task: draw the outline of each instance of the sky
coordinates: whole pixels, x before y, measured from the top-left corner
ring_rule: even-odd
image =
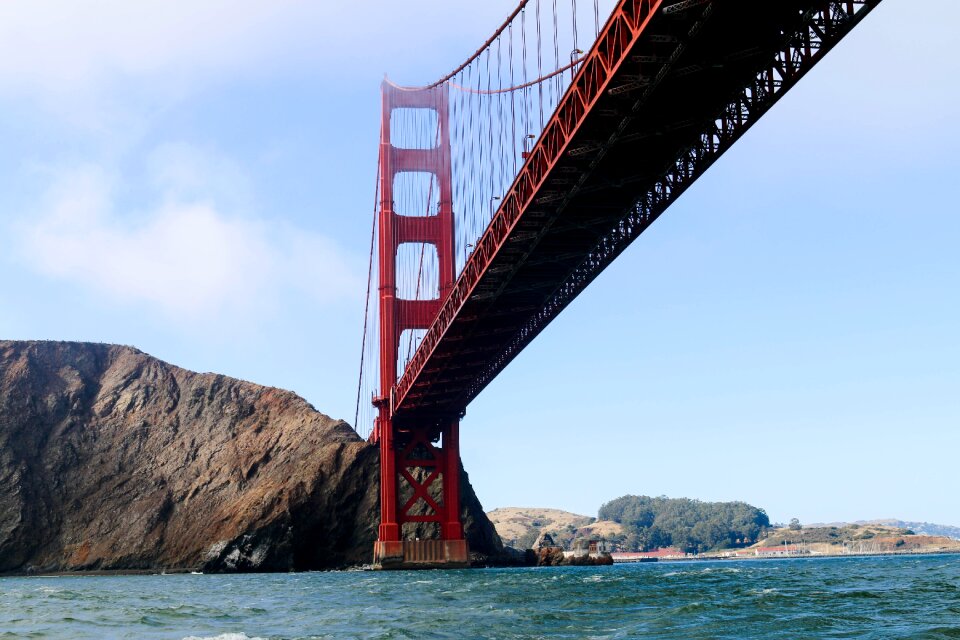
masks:
[[[820,522],[892,517],[960,525],[960,339],[960,220],[955,193],[960,162],[960,62],[953,45],[960,7],[950,0],[928,0],[921,12],[907,0],[886,0],[638,240],[473,402],[461,426],[462,458],[484,508],[543,505],[593,515],[602,503],[627,493],[749,502],[766,509],[773,521]],[[403,84],[423,84],[448,72],[477,48],[514,7],[514,0],[462,3],[422,0],[356,3],[231,0],[74,3],[40,0],[0,3],[0,338],[61,339],[128,344],[190,370],[213,371],[297,392],[326,414],[353,421],[379,130],[379,86],[384,73]]]

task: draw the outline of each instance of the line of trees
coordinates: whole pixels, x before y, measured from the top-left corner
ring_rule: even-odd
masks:
[[[598,515],[601,520],[611,520],[622,524],[626,532],[619,542],[628,551],[644,551],[665,547],[677,547],[688,553],[696,553],[718,549],[742,547],[755,543],[770,526],[769,518],[764,510],[742,502],[705,502],[685,498],[671,499],[664,496],[656,497],[626,495],[606,503],[600,509]]]

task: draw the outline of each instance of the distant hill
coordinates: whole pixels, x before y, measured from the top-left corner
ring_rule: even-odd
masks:
[[[769,526],[769,520],[763,510],[741,502],[713,503],[687,499],[671,499],[664,497],[624,496],[601,505],[599,519],[555,509],[511,507],[497,509],[486,513],[504,544],[519,549],[530,549],[541,533],[549,533],[555,542],[567,549],[571,549],[574,541],[583,538],[601,538],[626,551],[648,550],[653,548],[676,546],[687,551],[704,551],[721,548],[743,547],[754,543]]]
[[[754,546],[762,550],[783,547],[796,551],[798,547],[805,553],[829,555],[839,555],[853,553],[926,552],[960,552],[960,540],[945,536],[922,533],[906,526],[911,523],[894,519],[886,520],[845,524],[807,525],[797,528],[784,527],[767,531],[767,536]]]
[[[772,546],[797,543],[823,546],[822,552],[837,552],[832,547],[847,545],[850,549],[879,549],[889,542],[895,546],[899,538],[904,538],[908,549],[952,544],[946,538],[960,540],[960,527],[921,522],[905,521],[893,518],[851,522],[803,524],[802,533],[788,528],[771,528],[764,512],[744,503],[704,503],[693,500],[625,496],[602,506],[599,514],[603,520],[558,509],[530,507],[513,507],[499,508],[486,513],[504,544],[519,549],[530,548],[542,532],[549,533],[555,542],[568,549],[577,538],[602,538],[625,550],[668,546],[675,544],[701,550],[746,546]],[[916,537],[903,537],[912,530]]]
[[[598,514],[601,518],[623,524],[626,535],[620,542],[623,549],[629,551],[644,551],[668,547],[677,547],[688,553],[700,553],[719,549],[743,547],[755,543],[770,526],[769,518],[764,510],[742,502],[706,502],[694,499],[626,495],[606,503],[600,507]]]
[[[960,540],[960,527],[924,522],[905,521],[894,519],[888,520],[880,520],[872,521],[867,524],[877,524],[909,529],[920,535],[937,536],[947,537]]]
[[[570,549],[572,541],[578,538],[600,537],[609,539],[623,535],[623,527],[616,522],[598,521],[594,518],[556,509],[540,508],[507,507],[493,510],[487,514],[504,544],[519,549],[530,548],[541,532],[549,533],[556,543]]]
[[[894,518],[886,519],[862,520],[850,523],[846,522],[818,524],[804,525],[810,527],[844,527],[853,524],[864,526],[877,525],[911,530],[915,533],[922,535],[946,537],[960,540],[960,527],[956,526],[931,523],[926,522],[906,521]]]

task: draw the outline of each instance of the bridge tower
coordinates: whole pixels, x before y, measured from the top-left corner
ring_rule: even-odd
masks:
[[[382,88],[382,120],[379,159],[380,193],[379,232],[380,394],[375,400],[378,411],[372,438],[380,445],[381,522],[374,550],[374,564],[382,568],[398,568],[466,566],[470,560],[460,518],[459,481],[459,418],[440,418],[414,424],[403,424],[394,419],[393,390],[397,382],[400,340],[404,330],[427,330],[455,282],[455,256],[448,95],[446,84],[427,89],[406,89],[384,81]],[[398,296],[397,259],[401,244],[431,245],[436,251],[439,283],[436,299],[403,299]],[[436,211],[397,211],[394,194],[397,175],[407,172],[433,175],[429,184],[436,184]],[[410,148],[396,145],[390,131],[396,110],[417,110],[431,126],[433,146]]]

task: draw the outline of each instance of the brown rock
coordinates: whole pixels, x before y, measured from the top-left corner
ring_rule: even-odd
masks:
[[[534,550],[536,557],[536,562],[537,566],[557,566],[565,564],[565,559],[563,549],[559,547],[542,547]]]
[[[198,374],[166,364],[130,347],[85,343],[0,341],[0,571],[124,570],[195,569],[227,571],[331,568],[370,562],[379,512],[378,449],[364,442],[345,422],[324,416],[295,394],[214,374]],[[461,480],[464,522],[472,551],[490,556],[502,552],[502,545],[464,475]]]
[[[603,554],[595,555],[573,556],[566,558],[565,564],[576,566],[598,566],[613,565],[613,559],[611,555],[605,553]]]

